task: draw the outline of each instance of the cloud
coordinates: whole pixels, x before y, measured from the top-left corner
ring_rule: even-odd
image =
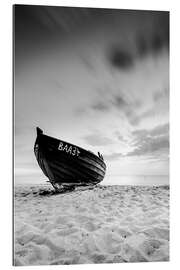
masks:
[[[153,106],[153,107],[149,109],[142,113],[138,116],[139,122],[146,118],[154,117],[156,113],[156,107]]]
[[[154,16],[154,20],[152,21],[152,25],[150,30],[143,33],[137,33],[136,42],[137,52],[137,56],[140,57],[144,57],[149,54],[156,54],[158,53],[165,48],[168,49],[169,47],[169,12],[163,12],[160,14],[157,15],[159,16]]]
[[[127,70],[134,67],[136,61],[149,55],[155,56],[165,49],[168,50],[169,48],[169,12],[158,12],[154,13],[151,13],[151,17],[148,17],[146,13],[146,24],[143,16],[140,21],[145,27],[138,27],[135,31],[135,29],[131,32],[129,32],[128,39],[124,36],[124,40],[119,40],[119,44],[113,45],[109,48],[108,58],[110,65],[115,68],[121,70]],[[122,42],[127,43],[127,46],[122,45]]]
[[[138,116],[137,112],[138,110],[141,106],[142,105],[140,100],[136,100],[130,101],[124,96],[120,95],[116,95],[113,97],[112,104],[112,105],[122,113],[124,114],[127,120],[132,126],[136,126],[140,123],[140,119]]]
[[[118,158],[136,157],[140,157],[145,158],[151,160],[161,161],[168,160],[169,148],[169,125],[167,122],[166,124],[158,126],[150,130],[143,129],[139,130],[136,130],[132,132],[132,140],[130,144],[128,145],[135,149],[125,154],[120,153],[116,152],[109,155],[105,155],[104,158],[109,161],[112,161],[120,159]],[[120,134],[119,139],[121,141],[125,141],[123,137]],[[125,144],[128,144],[127,140]]]
[[[167,12],[162,12],[160,16],[158,17],[157,18],[154,29],[155,31],[155,35],[153,37],[152,43],[152,47],[154,51],[161,49],[164,47],[169,48],[169,12],[165,11]]]
[[[149,54],[155,54],[159,53],[162,49],[167,48],[168,48],[168,46],[166,42],[164,44],[164,38],[161,33],[154,33],[150,36],[146,37],[142,36],[138,36],[136,39],[137,53],[137,57],[144,57],[148,55]]]
[[[169,94],[168,90],[164,89],[166,90],[162,90],[154,92],[153,97],[154,104],[150,108],[145,111],[141,113],[136,116],[138,120],[138,124],[139,123],[147,118],[156,117],[154,116],[168,114],[169,110]]]
[[[145,37],[141,35],[139,36],[137,36],[136,39],[136,44],[138,56],[143,57],[147,54],[149,49],[148,47],[148,43]]]
[[[110,108],[109,108],[108,104],[107,104],[104,102],[101,101],[97,103],[92,105],[91,108],[94,110],[102,112],[109,111]]]
[[[114,96],[113,103],[117,108],[124,108],[128,107],[128,103],[125,99],[125,98],[119,95],[115,95],[117,96]]]
[[[124,156],[120,153],[113,153],[109,155],[105,155],[103,156],[105,160],[106,161],[113,161],[118,159]]]
[[[151,25],[151,29],[150,27],[148,31],[141,32],[143,33],[137,32],[136,35],[137,58],[138,57],[144,57],[149,54],[153,54],[153,55],[158,53],[162,50],[166,48],[167,50],[169,47],[169,12],[162,12],[155,15],[154,13],[153,18]]]
[[[115,108],[126,116],[127,121],[133,126],[138,126],[142,120],[153,117],[159,113],[163,113],[165,108],[168,113],[168,106],[167,102],[169,97],[169,89],[167,88],[162,89],[164,90],[159,90],[154,92],[153,97],[154,105],[150,108],[143,112],[139,113],[138,111],[141,107],[143,103],[139,100],[137,100],[129,101],[124,95],[120,94],[116,95],[112,95],[111,102],[109,105],[113,108]],[[162,100],[163,100],[163,104],[162,102],[161,105],[157,106],[157,102],[161,101]],[[106,106],[108,107],[107,103]],[[104,106],[105,108],[105,103]]]
[[[140,139],[142,138],[140,137],[149,136],[156,136],[167,135],[169,132],[169,123],[167,123],[162,125],[161,125],[154,128],[150,130],[140,129],[142,130],[137,130],[132,133],[134,135]]]
[[[158,102],[160,100],[164,98],[169,98],[169,89],[167,88],[162,89],[164,90],[158,90],[154,92],[153,97],[154,102]]]
[[[139,104],[138,107],[138,109],[141,105],[140,102],[135,101],[133,102],[129,102],[126,98],[119,95],[117,95],[115,96],[114,97],[112,103],[117,109],[125,115],[129,123],[134,126],[138,125],[140,121],[139,117],[138,117],[136,112],[137,110],[137,103]]]
[[[89,145],[94,146],[103,146],[110,145],[114,143],[113,140],[98,133],[96,135],[95,133],[93,134],[88,135],[83,138]]]
[[[155,153],[156,151],[164,153],[164,150],[167,150],[169,147],[169,138],[166,136],[162,136],[164,137],[155,137],[157,138],[151,137],[153,138],[147,137],[142,140],[144,141],[139,142],[138,146],[131,152],[128,153],[127,156],[140,156],[150,154],[150,155]]]
[[[141,130],[137,130],[132,133],[133,137],[132,145],[135,149],[133,150],[126,155],[129,156],[135,156],[152,155],[155,157],[165,153],[168,155],[169,147],[169,126],[170,125],[166,124],[153,128],[155,129],[147,130],[143,129]]]
[[[141,103],[140,100],[135,100],[130,102],[122,93],[120,94],[110,94],[108,98],[106,98],[102,99],[102,96],[100,101],[96,101],[95,103],[90,106],[90,109],[95,111],[104,113],[105,112],[109,112],[113,109],[115,109],[119,111],[120,113],[126,117],[126,119],[131,125],[136,126],[139,124],[140,120],[140,118],[138,118],[136,111],[141,107]]]
[[[143,104],[143,100],[141,100],[131,96],[127,96],[124,91],[120,91],[115,94],[113,93],[116,91],[111,91],[105,90],[107,91],[102,94],[101,92],[101,97],[92,104],[89,109],[101,113],[112,113],[112,110],[117,110],[121,115],[124,119],[126,121],[132,126],[136,127],[137,126],[144,120],[148,118],[151,118],[157,115],[163,115],[164,113],[168,113],[168,106],[169,92],[168,87],[164,88],[165,89],[155,91],[152,94],[152,99],[153,103],[151,107],[145,110],[146,111],[142,110]],[[157,102],[161,102],[158,105],[157,107]]]
[[[126,144],[127,143],[127,139],[122,135],[121,135],[119,131],[115,131],[114,134],[116,138],[117,136],[117,138],[121,143],[125,143]]]
[[[134,63],[134,59],[132,54],[126,50],[125,49],[117,48],[113,48],[110,53],[110,58],[109,56],[110,63],[113,67],[121,69],[128,69],[132,67]]]

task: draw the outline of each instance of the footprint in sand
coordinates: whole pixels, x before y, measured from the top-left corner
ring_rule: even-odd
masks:
[[[90,258],[93,263],[105,263],[106,259],[106,255],[98,253],[94,253]]]
[[[117,232],[122,238],[126,238],[132,235],[132,234],[133,233],[128,230],[124,228],[119,228],[118,227]]]
[[[150,240],[146,240],[140,245],[140,249],[149,257],[151,257],[150,261],[151,260],[154,260],[152,259],[154,255],[155,255],[162,245],[164,245],[164,242],[156,239],[148,239]]]

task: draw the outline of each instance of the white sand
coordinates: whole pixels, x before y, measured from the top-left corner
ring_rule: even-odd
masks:
[[[92,190],[80,191],[64,194],[52,195],[47,191],[51,189],[48,185],[34,187],[26,186],[17,186],[15,189],[15,265],[69,264],[101,263],[136,262],[159,261],[169,261],[169,189],[166,187],[147,187],[115,186],[99,186]],[[40,195],[44,193],[48,194]]]

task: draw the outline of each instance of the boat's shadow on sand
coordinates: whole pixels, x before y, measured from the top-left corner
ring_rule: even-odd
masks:
[[[41,191],[37,192],[37,195],[42,196],[49,196],[56,195],[60,194],[65,193],[65,192],[66,191],[62,192],[63,191],[59,192],[55,190],[39,190]]]
[[[70,193],[66,191],[57,191],[53,189],[49,188],[49,189],[46,188],[42,189],[42,188],[38,190],[36,189],[30,188],[30,190],[25,190],[17,192],[15,192],[15,197],[27,197],[31,196],[32,198],[35,197],[46,197],[46,196],[48,197],[61,194]]]
[[[100,185],[98,186],[90,186],[75,188],[67,188],[60,190],[56,190],[52,188],[48,187],[49,188],[41,188],[35,187],[37,188],[31,187],[30,189],[26,190],[20,190],[17,192],[15,192],[15,197],[30,197],[28,196],[37,197],[48,197],[58,195],[62,195],[71,194],[87,190],[97,189],[104,189],[102,185],[101,187]]]
[[[38,195],[41,196],[49,196],[63,194],[67,194],[76,192],[81,191],[87,190],[91,190],[95,188],[97,188],[97,186],[84,186],[86,187],[76,188],[67,188],[57,191],[59,190],[54,190],[46,189],[38,191]],[[98,187],[99,188],[101,188],[100,184]]]

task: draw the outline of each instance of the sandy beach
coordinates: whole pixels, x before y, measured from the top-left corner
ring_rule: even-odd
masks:
[[[75,264],[111,263],[169,261],[169,186],[154,187],[144,186],[99,186],[89,190],[77,191],[65,194],[53,194],[53,190],[49,184],[33,186],[27,185],[19,185],[15,186],[14,213],[15,233],[14,264],[18,266],[22,265]]]

